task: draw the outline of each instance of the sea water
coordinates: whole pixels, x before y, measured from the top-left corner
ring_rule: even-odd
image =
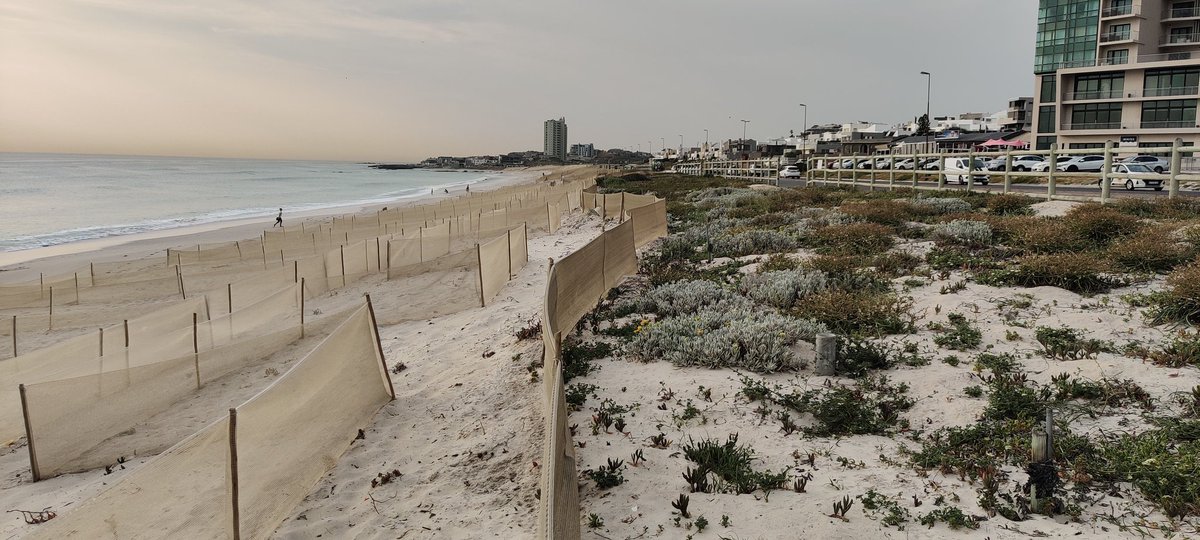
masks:
[[[380,170],[363,163],[170,157],[0,153],[0,251],[9,251],[235,219],[262,217],[268,225],[282,206],[285,222],[295,213],[329,208],[386,202],[429,194],[431,190],[461,191],[467,185],[488,180],[488,172],[443,172],[419,169],[401,170]]]

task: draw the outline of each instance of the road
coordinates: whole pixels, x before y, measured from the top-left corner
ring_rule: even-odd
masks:
[[[1056,188],[1056,197],[1069,198],[1081,197],[1098,198],[1101,190],[1097,185],[1059,184]],[[1113,187],[1110,191],[1110,198],[1146,198],[1167,197],[1167,191],[1140,190],[1128,191],[1120,187]],[[1009,191],[1044,196],[1047,189],[1046,184],[1022,184],[1012,183]],[[1003,193],[1003,183],[998,184],[978,185],[973,186],[973,191],[989,193]],[[805,179],[779,179],[779,185],[785,187],[805,187]],[[918,181],[918,187],[925,189],[937,189],[937,180]],[[1181,190],[1178,194],[1183,197],[1200,197],[1200,192]],[[876,189],[887,189],[887,179],[876,180]],[[908,188],[911,184],[909,180],[895,182],[897,188]],[[958,190],[965,190],[966,186],[947,184],[945,189]],[[864,188],[870,187],[866,180],[860,179],[858,186]],[[818,181],[815,185],[823,184]]]

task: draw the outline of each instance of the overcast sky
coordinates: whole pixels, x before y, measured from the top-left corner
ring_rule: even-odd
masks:
[[[0,5],[0,151],[16,151],[406,161],[434,155],[491,154],[542,147],[542,121],[566,116],[570,142],[593,142],[600,148],[631,148],[703,142],[706,128],[712,141],[741,136],[743,118],[750,138],[774,138],[802,128],[802,103],[807,103],[809,124],[858,120],[895,123],[925,112],[925,70],[933,72],[933,115],[1000,111],[1012,97],[1031,95],[1036,0],[593,0],[325,0],[4,0]]]

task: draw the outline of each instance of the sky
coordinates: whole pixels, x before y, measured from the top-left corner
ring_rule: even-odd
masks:
[[[565,116],[571,143],[593,143],[599,148],[645,149],[704,143],[742,136],[743,118],[748,138],[767,139],[802,130],[805,102],[809,124],[857,121],[897,123],[925,113],[926,81],[919,71],[932,71],[932,115],[1004,111],[1010,98],[1031,95],[1037,0],[608,0],[596,1],[530,0],[4,0],[0,5],[0,151],[233,157],[367,161],[417,161],[433,155],[475,155],[542,149],[542,121]]]

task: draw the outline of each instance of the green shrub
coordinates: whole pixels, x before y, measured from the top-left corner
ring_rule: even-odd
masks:
[[[1021,195],[1009,194],[1000,194],[987,197],[985,205],[988,210],[993,214],[998,215],[1022,215],[1031,213],[1030,207],[1035,201],[1033,198]]]
[[[583,343],[572,337],[565,340],[562,351],[563,363],[563,379],[565,383],[577,377],[584,376],[598,369],[592,362],[610,355],[613,349],[611,345],[605,342]]]
[[[824,227],[816,230],[812,236],[819,252],[831,255],[872,255],[883,252],[891,248],[894,241],[892,229],[875,223],[851,223],[844,225],[836,225]]]
[[[824,325],[811,321],[744,307],[732,308],[714,307],[703,309],[695,313],[668,318],[645,326],[625,347],[625,351],[635,358],[646,361],[663,359],[682,366],[703,366],[711,368],[738,367],[757,372],[770,372],[795,369],[802,367],[789,348],[800,340],[812,341],[816,334],[827,331]]]
[[[893,200],[873,200],[850,204],[843,204],[838,210],[859,220],[885,225],[897,226],[915,219],[917,213],[913,207],[906,202]]]
[[[820,292],[828,287],[828,281],[824,272],[799,270],[787,270],[747,275],[743,277],[739,285],[740,292],[757,302],[771,305],[783,309],[789,309],[801,298]]]
[[[1108,270],[1107,262],[1093,255],[1086,253],[1064,253],[1062,254],[1034,255],[1019,259],[1015,268],[993,272],[986,275],[979,276],[982,281],[1027,287],[1050,286],[1061,288],[1082,294],[1093,294],[1107,291],[1118,283],[1102,274]]]
[[[1200,321],[1200,264],[1194,263],[1174,270],[1168,277],[1166,282],[1167,286],[1163,293],[1155,296],[1156,304],[1152,311],[1153,317],[1156,322],[1174,321],[1184,321],[1194,324]]]
[[[1138,231],[1142,225],[1138,219],[1123,213],[1111,207],[1091,203],[1078,206],[1070,210],[1061,220],[1079,237],[1095,245],[1102,246],[1117,238],[1130,235]]]
[[[1112,350],[1112,346],[1100,340],[1083,338],[1080,332],[1074,329],[1067,327],[1054,328],[1041,326],[1036,329],[1035,335],[1038,342],[1043,348],[1044,354],[1048,357],[1060,360],[1076,360],[1084,358],[1094,358],[1098,353]]]
[[[955,220],[938,225],[933,232],[934,238],[943,242],[973,247],[980,247],[990,245],[992,240],[992,231],[988,223],[980,221],[960,220]]]
[[[775,230],[763,230],[754,229],[732,234],[728,234],[715,238],[712,243],[712,252],[713,256],[730,257],[738,257],[747,255],[776,253],[792,251],[799,247],[799,241],[796,236]]]
[[[911,299],[894,294],[863,290],[856,291],[837,289],[832,289],[808,296],[798,301],[792,313],[800,317],[810,319],[823,324],[839,334],[869,334],[874,335],[908,333],[912,331],[915,317],[911,311],[912,303]]]
[[[1190,365],[1200,368],[1200,334],[1181,332],[1160,349],[1148,352],[1147,358],[1158,365],[1174,368],[1178,368]]]
[[[853,387],[837,384],[817,390],[807,391],[795,401],[797,410],[811,413],[817,424],[806,431],[815,436],[836,436],[874,434],[888,434],[900,421],[899,414],[911,408],[916,401],[906,395],[909,387],[905,384],[891,385],[885,376],[877,378],[865,378],[856,381]]]
[[[968,202],[960,198],[954,197],[930,197],[926,198],[915,198],[909,200],[909,204],[924,213],[937,215],[969,212],[973,210],[973,206]]]
[[[1076,251],[1083,247],[1084,243],[1074,230],[1062,221],[1043,218],[1012,218],[1002,221],[993,221],[993,225],[999,224],[998,229],[1002,237],[1007,239],[1009,245],[1029,253],[1041,254],[1069,252]]]
[[[763,262],[757,267],[757,273],[761,274],[774,271],[794,270],[800,267],[800,262],[794,258],[783,254],[772,254]]]
[[[729,435],[723,443],[715,439],[691,440],[682,448],[685,459],[697,464],[696,469],[689,469],[690,474],[683,475],[693,487],[701,487],[700,491],[715,493],[749,494],[757,490],[769,491],[781,488],[786,481],[789,468],[777,474],[769,470],[761,472],[753,469],[751,463],[757,459],[752,447],[738,443],[738,435],[734,433]]]
[[[1092,471],[1099,480],[1132,483],[1146,498],[1162,508],[1165,514],[1173,518],[1200,515],[1200,482],[1195,481],[1200,472],[1200,423],[1193,421],[1166,421],[1163,427],[1134,435],[1128,434],[1112,438],[1099,447],[1099,465]]]
[[[885,370],[894,367],[896,363],[892,349],[883,343],[850,338],[845,340],[839,340],[837,356],[836,370],[838,374],[857,378],[865,375],[872,370]]]
[[[948,314],[949,326],[938,325],[933,329],[939,333],[934,338],[934,343],[941,347],[945,347],[961,351],[978,348],[982,341],[982,334],[978,327],[971,324],[964,315],[952,312]]]
[[[651,313],[663,316],[672,316],[695,313],[705,308],[720,306],[729,309],[749,306],[749,302],[734,291],[712,281],[704,280],[691,280],[674,282],[656,287],[642,295],[620,300],[612,307],[612,315],[621,316],[637,313]]]
[[[1166,272],[1190,260],[1195,254],[1195,249],[1190,246],[1172,241],[1169,236],[1157,231],[1145,231],[1116,241],[1107,249],[1107,256],[1121,268],[1131,271]]]

